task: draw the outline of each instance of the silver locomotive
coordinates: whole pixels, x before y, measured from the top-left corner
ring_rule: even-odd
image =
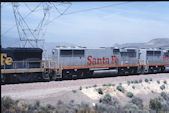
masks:
[[[160,49],[146,49],[128,48],[106,47],[97,48],[93,49],[94,48],[76,47],[65,47],[61,46],[63,47],[56,47],[56,48],[52,50],[52,59],[57,62],[57,77],[64,78],[81,78],[95,76],[118,75],[127,75],[131,74],[148,73],[164,72],[168,70],[169,62],[169,50],[165,49],[166,50]]]

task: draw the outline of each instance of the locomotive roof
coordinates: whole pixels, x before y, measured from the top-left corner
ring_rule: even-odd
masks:
[[[155,48],[141,48],[142,50],[146,50],[151,51],[149,50],[154,51],[160,51],[165,50],[167,49]]]
[[[57,47],[53,49],[105,49],[109,48],[114,49],[138,49],[138,48],[124,47],[123,48],[117,47],[102,47],[90,48],[78,46],[55,46]]]
[[[44,51],[40,48],[28,48],[14,47],[6,47],[8,48],[3,48],[0,50],[5,51],[34,51],[35,53],[35,51],[39,52],[43,52]]]
[[[115,49],[126,50],[130,50],[130,49],[134,50],[138,50],[139,48],[127,47],[101,47],[93,48],[89,48],[78,46],[55,46],[57,47],[53,49],[57,49],[68,50],[72,49],[70,50],[80,50],[93,49],[109,49],[107,48]],[[159,48],[140,48],[140,49],[145,50],[159,51],[164,50],[169,50],[169,49]]]

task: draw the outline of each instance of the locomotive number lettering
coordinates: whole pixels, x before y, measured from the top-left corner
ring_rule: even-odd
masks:
[[[101,64],[111,64],[109,63],[114,64],[118,64],[118,58],[115,56],[111,56],[111,63],[109,59],[110,58],[101,57],[103,58],[93,58],[92,56],[88,56],[87,61],[88,59],[88,65],[92,65]]]
[[[4,64],[9,65],[11,65],[13,61],[14,60],[10,57],[7,57],[7,54],[3,53],[1,55],[1,66],[6,65]]]

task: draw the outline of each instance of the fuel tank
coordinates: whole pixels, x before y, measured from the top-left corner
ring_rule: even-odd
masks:
[[[95,77],[109,76],[117,76],[118,72],[118,70],[117,69],[113,69],[111,70],[94,70],[93,75]]]

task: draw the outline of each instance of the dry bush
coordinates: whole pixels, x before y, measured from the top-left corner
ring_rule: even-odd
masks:
[[[131,103],[132,103],[138,106],[140,108],[138,109],[143,109],[143,100],[138,97],[133,97],[131,101]]]
[[[157,113],[160,109],[161,111],[162,106],[161,102],[161,98],[153,98],[155,99],[150,99],[149,108],[156,111]]]
[[[162,90],[166,89],[165,88],[165,85],[161,85],[160,88]]]
[[[132,98],[134,96],[132,92],[127,92],[126,96],[130,98]]]
[[[147,79],[145,79],[145,82],[149,82],[149,80]]]
[[[98,88],[97,90],[99,94],[103,95],[103,92],[101,88]]]
[[[123,93],[125,92],[125,89],[120,85],[119,85],[115,88],[118,90]]]

